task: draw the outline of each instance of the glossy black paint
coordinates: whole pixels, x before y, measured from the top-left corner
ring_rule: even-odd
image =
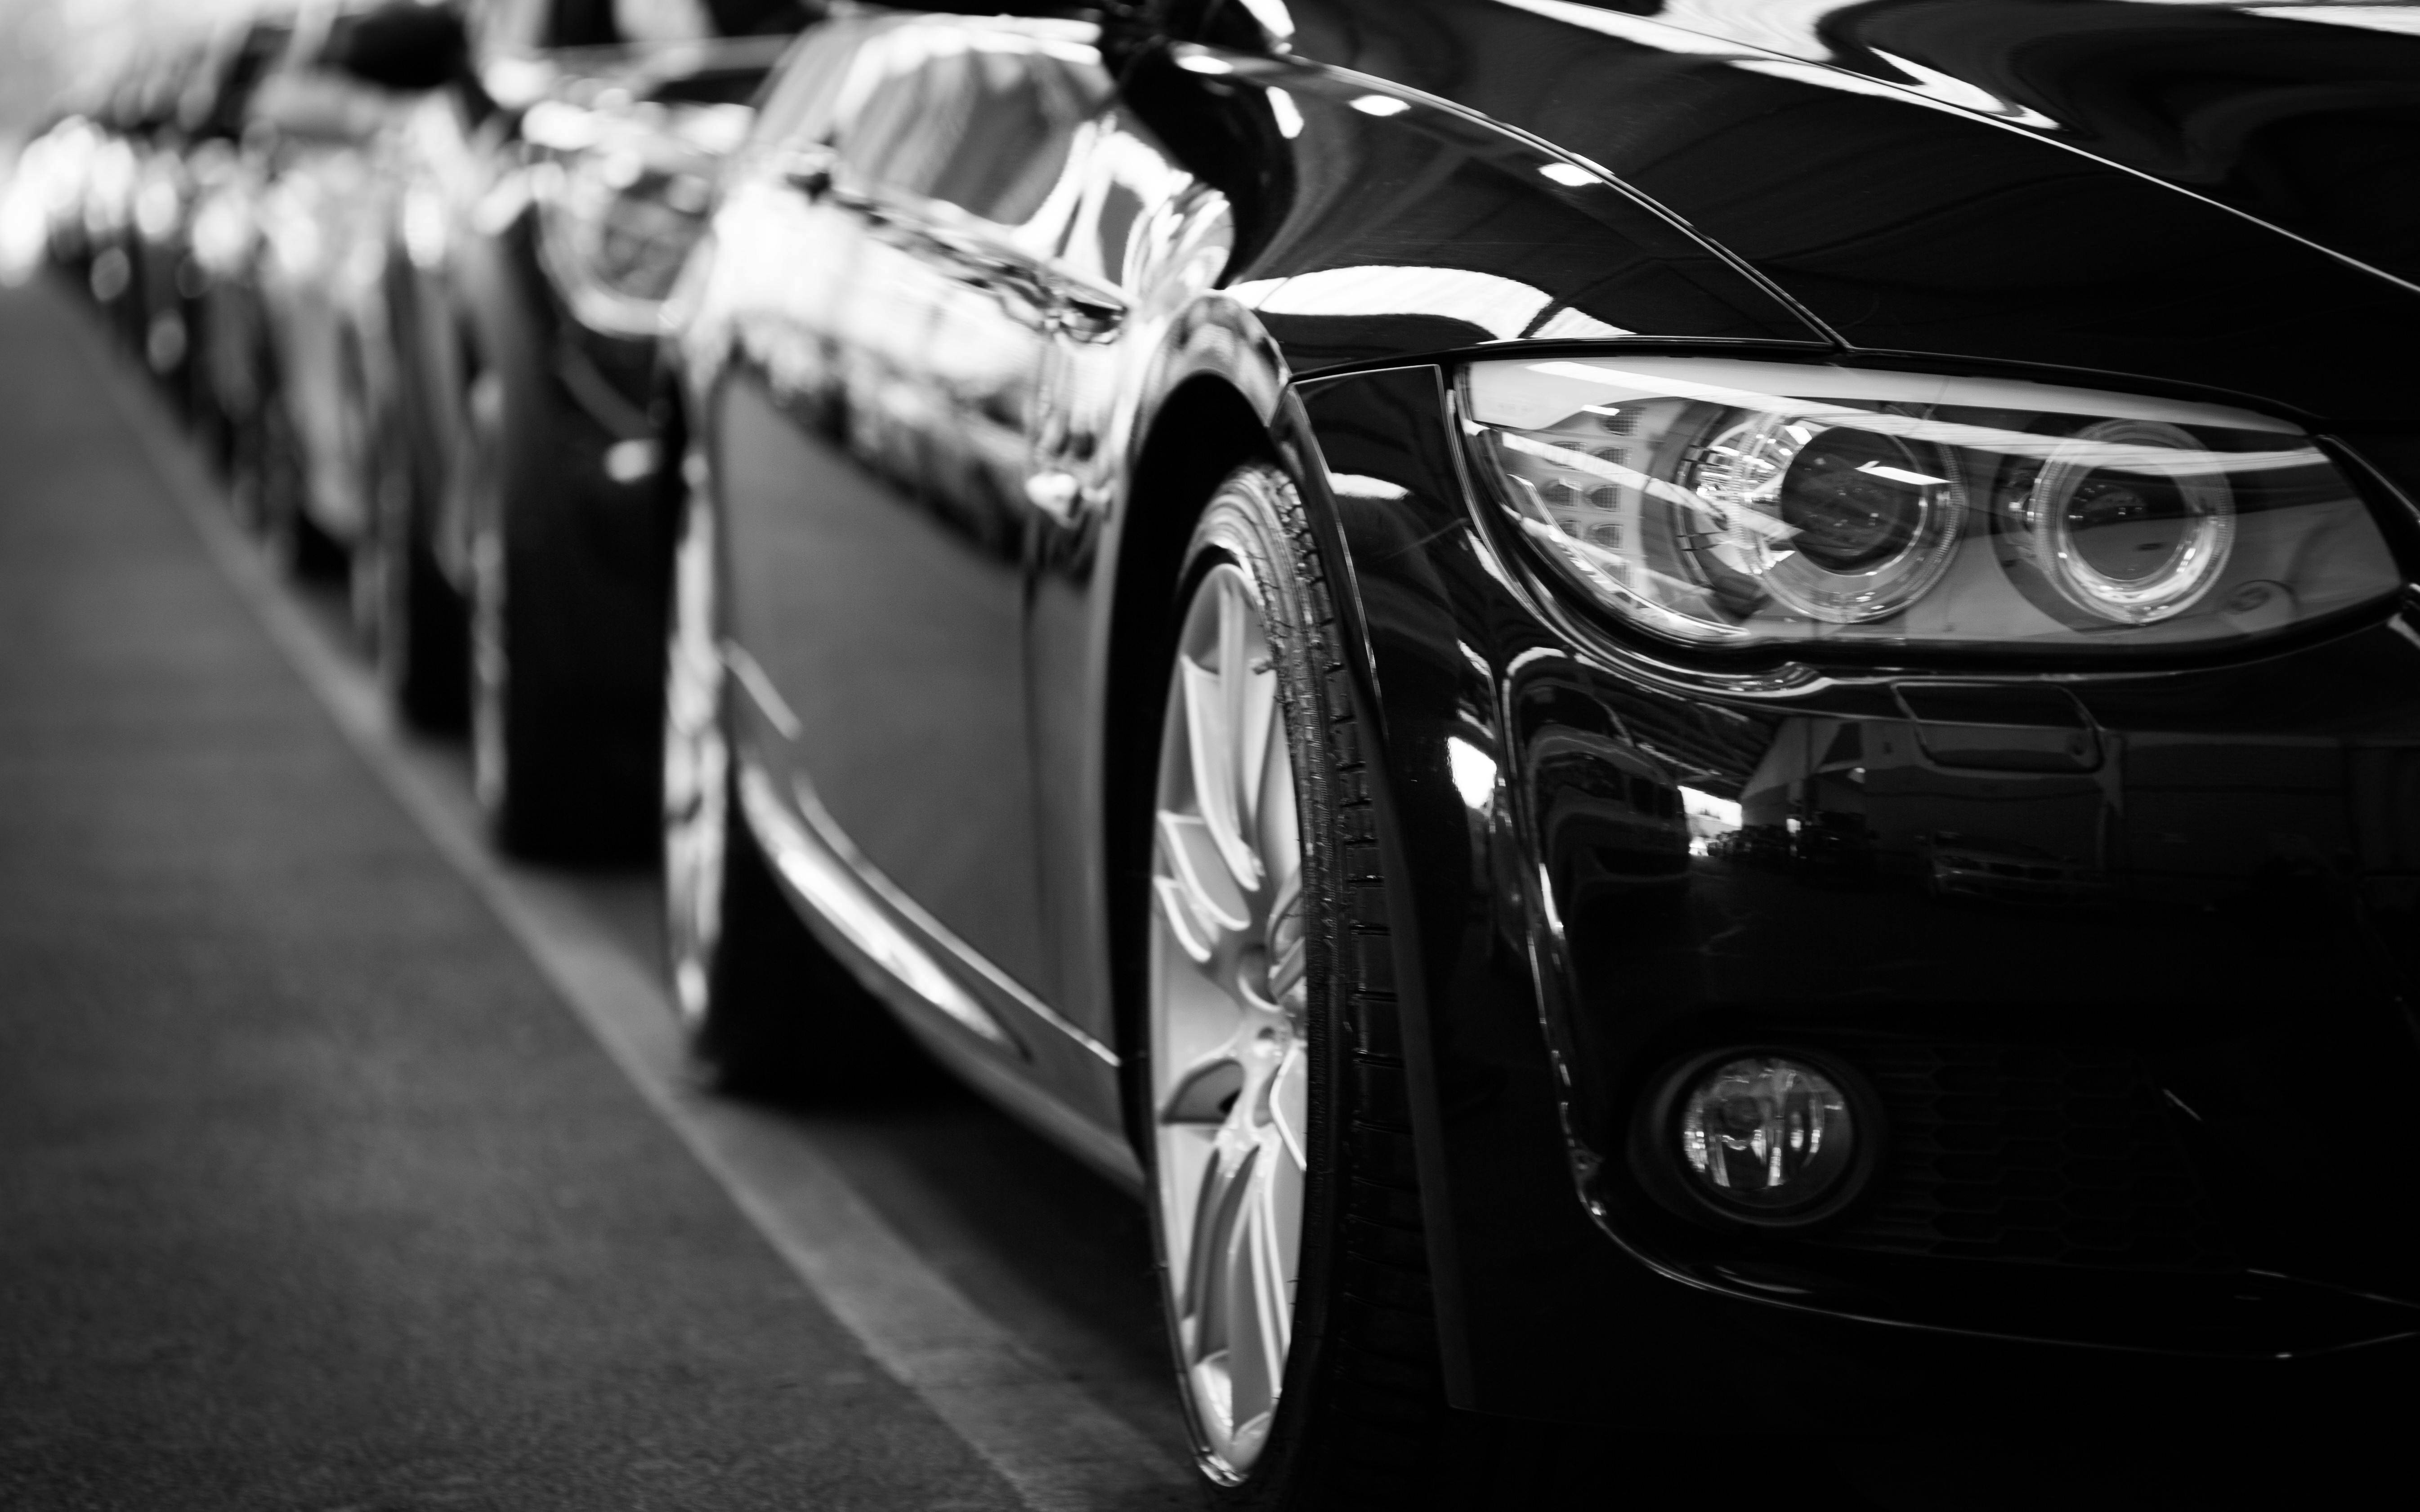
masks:
[[[1699,14],[1634,15],[1661,7],[1315,2],[1295,7],[1295,55],[1400,82],[1545,139],[1599,166],[1746,261],[1851,346],[2062,365],[2231,390],[2359,428],[2394,428],[2416,397],[2408,366],[2381,359],[2413,338],[2407,236],[2337,205],[2397,202],[2391,185],[2412,170],[2400,117],[2345,109],[2367,99],[2402,100],[2420,80],[2420,39],[2257,16],[2127,4],[1868,7],[1844,7],[1789,59],[1760,28],[1755,41],[1718,35]],[[1816,34],[1854,37],[1870,67],[1882,41],[1928,22],[1978,96],[2033,68],[2045,77],[2005,102],[2015,113],[2059,107],[2074,119],[2027,131],[2004,115],[1944,107],[1945,86],[1927,91],[1832,63]],[[2346,157],[2286,147],[2292,131],[2313,123]],[[2278,78],[2299,70],[2331,81],[2315,94]],[[2243,71],[2244,54],[2272,58],[2273,70]],[[2345,260],[2384,250],[2378,272]],[[2339,190],[2340,175],[2358,175],[2361,192]]]
[[[447,227],[435,251],[418,252],[405,230],[386,289],[402,360],[408,440],[413,451],[422,499],[416,523],[457,592],[469,591],[471,520],[463,511],[467,496],[454,480],[462,463],[465,392],[481,366],[478,343],[499,341],[501,328],[533,346],[546,382],[564,486],[584,496],[604,557],[635,585],[652,585],[662,551],[652,489],[641,482],[609,476],[605,455],[621,440],[653,441],[656,424],[647,413],[658,382],[653,338],[621,330],[600,330],[582,319],[540,251],[538,226],[524,192],[520,214],[480,216],[480,204],[509,205],[516,196],[522,153],[477,102],[450,93],[424,107],[425,128],[407,162],[414,192]]]
[[[1304,401],[1329,471],[1404,490],[1335,501],[1360,590],[1400,828],[1415,876],[1434,1114],[1435,1200],[1452,1215],[1459,1305],[1470,1330],[1471,1400],[1508,1405],[1615,1344],[1574,1332],[1608,1295],[1631,1299],[1604,1327],[1661,1316],[1677,1301],[1569,1244],[1559,1205],[1529,1183],[1559,1129],[1572,1134],[1569,1170],[1606,1235],[1663,1276],[1757,1304],[1990,1335],[2230,1357],[2316,1353],[2410,1335],[2409,1214],[2335,1155],[2337,1138],[2391,1138],[2395,1105],[2341,1106],[2345,1072],[2412,1065],[2411,978],[2389,959],[2396,928],[2370,903],[2420,839],[2411,795],[2420,718],[2386,689],[2411,685],[2420,650],[2408,629],[2380,625],[2270,662],[2152,678],[1995,685],[1870,676],[1742,679],[1654,665],[1547,601],[1553,591],[1472,508],[1456,477],[1443,375],[1420,366],[1309,384]],[[1692,1052],[1755,1043],[1803,1047],[1849,1063],[1876,1084],[1896,1137],[1872,1195],[1839,1222],[1800,1238],[1719,1231],[1658,1200],[1633,1160],[1655,1073]],[[1692,857],[1668,823],[1682,784],[1725,798],[1790,806],[1804,827],[1766,850]],[[1483,812],[1452,779],[1452,743],[1481,753],[1499,777]],[[1787,1358],[1788,1345],[1692,1343],[1682,1330],[1679,1358]],[[1904,1360],[1854,1411],[1916,1412]],[[1943,888],[1947,830],[1984,885]],[[1537,1285],[1563,1266],[1583,1273],[1540,1306]]]
[[[1004,1075],[1112,1142],[1128,1114],[1113,1060],[1131,1030],[1131,813],[1158,698],[1153,638],[1187,516],[1226,464],[1269,453],[1298,474],[1350,579],[1364,703],[1409,901],[1393,932],[1450,1388],[1462,1406],[1575,1420],[1691,1412],[1685,1389],[1803,1372],[1805,1426],[1975,1409],[1986,1383],[2081,1407],[2139,1392],[2363,1389],[2420,1335],[2409,1187],[2392,1158],[2415,1059],[2413,908],[2420,880],[2420,629],[2412,602],[2246,651],[2133,667],[1699,658],[1642,642],[1539,572],[1461,449],[1451,363],[1516,352],[1723,348],[2241,396],[2341,441],[2398,542],[2412,534],[2410,338],[2420,316],[2393,220],[2363,219],[2299,146],[2397,122],[2402,42],[2348,58],[2319,23],[2138,6],[2006,4],[1954,40],[1940,6],[1847,7],[1811,28],[1822,56],[1638,22],[1637,8],[1306,1],[1283,53],[1230,2],[1090,32],[986,22],[1003,38],[1056,37],[1101,92],[1028,220],[973,222],[853,174],[808,131],[763,133],[734,168],[677,343],[691,431],[731,531],[736,640],[764,675],[741,730],[754,761],[805,791],[914,906],[889,910],[1009,1031],[1002,1051],[927,1015],[919,1026],[995,1088]],[[1722,1045],[1803,1045],[1861,1072],[1890,1126],[1875,1190],[1836,1225],[1792,1235],[1722,1231],[1661,1200],[1637,1116],[1668,1064]],[[2193,88],[2146,85],[2161,35],[2180,37]],[[2324,97],[2260,93],[2285,76],[2354,80]],[[2227,72],[2277,38],[2272,75]]]
[[[1048,377],[1079,317],[1113,333],[1126,314],[1117,299],[1046,254],[1077,179],[1076,130],[1109,94],[1109,79],[1081,27],[977,23],[1009,122],[999,144],[966,139],[950,157],[900,158],[918,114],[878,111],[831,153],[814,93],[775,84],[756,147],[733,167],[685,345],[693,436],[722,503],[733,640],[748,659],[744,733],[779,788],[843,834],[876,887],[868,908],[913,900],[899,924],[959,971],[998,1037],[972,1033],[964,1020],[926,1026],[984,1066],[1004,1059],[1099,1132],[1094,1145],[1115,1146],[1121,1102],[1106,998],[1076,980],[1054,921],[1069,913],[1068,872],[1045,862],[1045,816],[1070,810],[1053,798],[1097,771],[1089,752],[1054,752],[1043,733],[1064,678],[1048,661],[1052,564],[1087,574],[1098,556],[1087,543],[1050,540],[1053,513],[1075,520],[1073,480],[1034,474]],[[810,39],[797,80],[876,56],[937,90],[956,54],[933,61],[893,38],[899,17],[836,23]],[[967,154],[987,154],[981,174],[948,166]]]
[[[1239,240],[1229,282],[1259,292],[1255,307],[1297,372],[1385,355],[1539,335],[1609,336],[1639,333],[1715,340],[1807,340],[1813,333],[1778,300],[1650,207],[1600,184],[1578,187],[1541,179],[1540,170],[1559,161],[1457,116],[1319,71],[1271,64],[1222,76],[1192,73],[1166,52],[1140,59],[1125,87],[1143,124],[1181,142],[1192,116],[1219,116],[1258,132],[1259,179],[1233,193]],[[1422,280],[1373,281],[1371,269],[1419,269]],[[1372,103],[1402,106],[1397,116],[1371,116]]]
[[[567,707],[617,736],[595,740],[594,764],[625,792],[653,791],[668,525],[659,466],[666,415],[658,356],[661,287],[634,294],[613,286],[597,267],[617,203],[576,200],[563,186],[612,152],[630,159],[635,191],[682,177],[701,206],[712,173],[711,152],[686,133],[690,112],[744,109],[792,34],[821,8],[740,0],[705,9],[709,33],[679,40],[634,43],[618,31],[612,5],[557,3],[470,13],[467,59],[427,94],[396,153],[406,183],[385,292],[399,358],[398,446],[411,456],[409,525],[445,589],[435,608],[467,620],[480,531],[504,528],[474,517],[483,499],[471,411],[482,374],[512,376],[512,413],[536,460],[493,492],[520,519],[514,560],[526,563],[523,599],[551,598],[546,633],[580,643],[585,656],[558,657],[549,673]],[[432,33],[405,66],[442,64],[444,12],[411,18]],[[643,841],[651,826],[644,804],[629,820]]]

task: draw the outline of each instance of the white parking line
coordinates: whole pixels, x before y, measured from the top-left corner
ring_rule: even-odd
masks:
[[[919,1396],[1037,1512],[1192,1506],[1185,1468],[1026,1349],[922,1259],[798,1131],[778,1119],[703,1094],[690,1081],[674,1011],[651,966],[636,961],[583,907],[575,890],[553,877],[504,864],[483,844],[476,807],[442,757],[403,740],[370,673],[333,647],[232,522],[217,488],[158,405],[83,326],[80,345],[165,486],[231,583],[362,757],[454,867],[479,892],[624,1072],[796,1273],[882,1368]]]

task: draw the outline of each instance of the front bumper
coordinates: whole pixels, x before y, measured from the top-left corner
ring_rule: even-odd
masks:
[[[2420,1280],[2409,1269],[2415,1191],[2399,1146],[2419,1059],[2403,942],[2420,855],[2420,631],[2386,622],[2237,666],[2045,684],[1968,677],[1928,703],[1922,671],[1844,678],[1696,675],[1629,650],[1546,594],[1468,503],[1439,369],[1408,367],[1305,384],[1304,409],[1332,477],[1337,544],[1350,561],[1407,890],[1416,1113],[1451,1386],[1465,1406],[1548,1416],[1657,1413],[1676,1381],[1770,1369],[1824,1371],[1823,1411],[1865,1421],[1943,1406],[1943,1375],[1972,1385],[1984,1361],[2021,1365],[2029,1405],[2083,1405],[2100,1389],[2192,1392],[2250,1370],[2355,1382],[2420,1336]],[[1640,1165],[1664,1157],[1638,1118],[1665,1070],[1693,1052],[1797,1044],[1858,1069],[1881,1102],[1885,1149],[1870,1188],[1837,1220],[1798,1232],[1724,1227],[1659,1202]]]

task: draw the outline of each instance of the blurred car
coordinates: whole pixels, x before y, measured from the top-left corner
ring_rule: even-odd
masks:
[[[81,278],[85,258],[82,207],[89,167],[99,145],[99,130],[82,109],[63,105],[44,128],[28,138],[11,166],[4,196],[0,196],[0,270],[14,283],[29,279],[45,264],[55,264]]]
[[[256,407],[250,342],[241,324],[232,324],[216,363],[212,358],[211,319],[230,303],[213,291],[246,280],[250,269],[252,216],[241,141],[253,92],[290,41],[292,23],[282,16],[265,15],[222,24],[194,49],[177,92],[171,126],[160,147],[154,209],[143,230],[145,361],[200,430],[215,460],[226,462],[236,420],[251,416]]]
[[[182,40],[163,47],[137,87],[136,121],[127,134],[136,163],[128,220],[120,245],[129,262],[129,279],[118,310],[118,322],[136,359],[156,378],[181,377],[189,344],[178,281],[184,259],[182,239],[194,185],[186,155],[191,142],[181,106],[190,90],[202,86],[208,50],[197,40]]]
[[[779,0],[603,5],[566,3],[470,8],[461,79],[427,96],[411,127],[389,288],[401,370],[396,404],[381,415],[379,496],[387,505],[370,543],[380,666],[405,716],[441,728],[468,714],[478,793],[499,841],[519,854],[559,857],[651,855],[657,829],[664,540],[655,392],[661,305],[702,224],[718,160],[745,133],[755,87],[814,8]]]
[[[1821,1446],[1837,1435],[2046,1416],[2402,1412],[2417,1306],[2401,1130],[2413,1072],[2420,795],[2420,431],[2407,347],[2420,335],[2420,247],[2410,236],[2420,11],[2050,3],[1810,7],[1228,0],[1021,20],[849,10],[811,31],[776,74],[675,293],[665,482],[678,488],[664,773],[671,980],[701,1057],[730,1081],[809,1093],[863,1082],[881,1006],[948,1065],[1150,1202],[1179,1387],[1213,1501],[1259,1507],[1536,1505],[1559,1443],[1647,1425],[1737,1439],[1758,1495],[1821,1499]],[[1989,885],[1991,855],[2071,856],[2106,905],[2049,915]],[[1637,877],[1671,878],[1678,905],[1640,909]]]
[[[247,262],[229,288],[231,313],[224,343],[231,368],[249,367],[258,393],[249,427],[237,433],[237,496],[281,563],[296,571],[341,578],[371,532],[374,423],[395,391],[395,344],[385,301],[399,190],[395,156],[414,96],[366,79],[373,58],[396,46],[377,20],[392,10],[420,11],[421,6],[320,0],[298,8],[291,28],[245,105],[243,170],[227,193],[247,222],[240,244]]]
[[[121,341],[139,352],[143,342],[142,265],[135,219],[154,148],[154,136],[172,116],[178,54],[157,45],[135,53],[108,84],[90,117],[95,138],[80,177],[80,226],[76,251],[87,290]],[[157,193],[150,197],[156,215]]]

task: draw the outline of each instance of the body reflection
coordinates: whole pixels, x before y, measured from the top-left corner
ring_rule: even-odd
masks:
[[[1038,912],[1023,620],[1030,517],[1029,413],[1057,321],[1047,264],[1074,206],[1066,173],[1079,130],[1108,86],[1098,60],[1072,33],[888,18],[828,27],[809,43],[827,54],[768,100],[756,155],[736,175],[720,234],[731,250],[709,293],[708,319],[732,332],[737,361],[719,411],[716,461],[732,513],[737,632],[799,714],[797,770],[871,861],[1018,982],[1047,991],[1052,971]],[[915,807],[895,802],[902,781],[946,798]]]

